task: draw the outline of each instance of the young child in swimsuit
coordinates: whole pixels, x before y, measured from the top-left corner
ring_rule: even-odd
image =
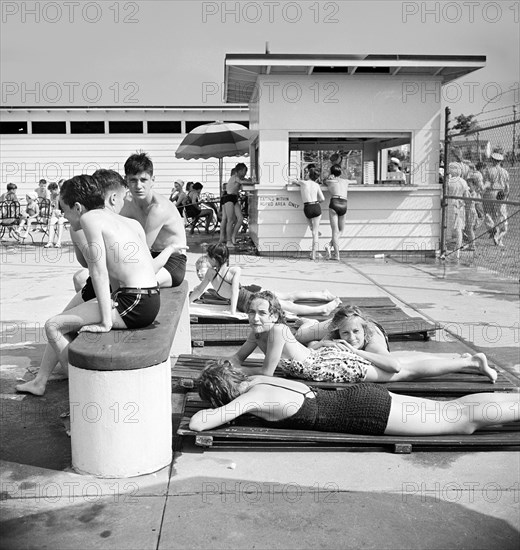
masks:
[[[324,195],[317,181],[319,177],[319,171],[315,168],[310,168],[305,170],[305,180],[293,180],[292,183],[300,186],[301,197],[304,204],[304,213],[307,219],[312,236],[312,248],[310,256],[311,260],[316,260],[320,258],[319,249],[319,228],[322,212],[320,202],[324,200]]]
[[[298,381],[259,375],[248,375],[225,360],[209,361],[198,381],[199,393],[202,399],[210,402],[212,408],[198,411],[190,419],[190,430],[201,431],[213,429],[232,421],[243,414],[252,414],[262,419],[272,428],[313,430],[329,432],[372,435],[409,435],[414,436],[471,434],[480,429],[497,423],[497,416],[488,414],[488,406],[499,411],[498,417],[501,424],[517,421],[520,417],[520,396],[513,393],[484,393],[474,394],[447,401],[441,401],[391,393],[383,387],[375,384],[360,384],[336,391],[313,389]]]
[[[24,384],[16,386],[17,391],[43,395],[47,381],[58,361],[66,369],[68,365],[68,346],[76,332],[107,332],[113,329],[133,329],[148,326],[156,319],[160,305],[160,296],[151,256],[147,246],[144,231],[138,222],[121,217],[116,213],[122,208],[126,191],[123,187],[116,194],[117,206],[113,212],[105,208],[104,191],[92,176],[80,175],[66,181],[62,186],[60,200],[65,216],[74,231],[83,230],[87,240],[89,253],[85,254],[91,276],[96,299],[88,301],[49,319],[45,325],[46,334],[50,345],[46,349],[36,378]],[[110,287],[118,289],[111,295]]]
[[[196,286],[190,295],[190,302],[197,300],[202,294],[207,286],[211,284],[219,296],[230,301],[231,314],[235,315],[237,311],[247,313],[253,294],[261,290],[259,285],[240,286],[240,279],[241,269],[237,266],[229,267],[229,250],[225,244],[219,243],[208,246],[207,251],[207,269],[203,269],[202,260],[201,265],[197,267],[197,274],[201,280],[200,284]],[[342,302],[326,290],[324,291],[298,291],[290,293],[278,293],[283,309],[288,312],[297,315],[329,315]],[[293,300],[322,300],[327,303],[314,306],[294,303]]]
[[[375,367],[381,370],[378,374],[381,381],[395,373],[391,380],[410,380],[461,371],[465,368],[469,371],[476,371],[488,377],[493,384],[497,378],[497,372],[488,365],[486,356],[480,352],[474,355],[466,354],[456,358],[448,358],[426,353],[408,354],[404,355],[397,352],[390,352],[388,339],[383,327],[373,320],[365,316],[358,307],[350,305],[344,305],[337,309],[331,320],[320,322],[312,322],[301,326],[295,335],[298,341],[305,344],[312,349],[336,347],[340,350],[353,352],[363,359],[370,361]]]
[[[57,183],[52,182],[47,186],[50,193],[50,212],[47,229],[48,241],[44,247],[49,248],[53,246],[57,248],[61,248],[61,241],[63,233],[63,228],[65,219],[61,210],[59,201],[60,197],[60,189]]]
[[[31,225],[37,221],[38,216],[39,212],[39,208],[37,200],[38,197],[36,192],[31,192],[26,195],[27,204],[25,212],[21,214],[20,223],[18,227],[15,231],[16,236],[21,239],[25,239],[31,230]],[[26,224],[26,228],[25,233],[23,230]]]
[[[372,382],[385,382],[411,380],[458,371],[465,367],[477,367],[493,381],[492,375],[493,371],[489,368],[484,354],[478,354],[469,359],[446,360],[442,359],[435,362],[417,359],[401,365],[391,359],[382,360],[376,353],[360,350],[351,345],[343,345],[343,340],[339,343],[321,346],[317,349],[310,349],[298,341],[285,323],[283,311],[277,298],[270,292],[264,291],[254,295],[248,310],[251,332],[247,340],[230,360],[237,367],[258,347],[266,355],[262,367],[242,367],[251,374],[272,375],[278,366],[286,376],[308,380],[347,383]]]

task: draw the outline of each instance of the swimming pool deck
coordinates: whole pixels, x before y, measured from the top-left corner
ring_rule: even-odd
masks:
[[[52,380],[44,397],[20,396],[13,391],[18,379],[37,369],[45,342],[42,331],[45,320],[62,309],[73,295],[72,274],[79,268],[70,247],[46,250],[28,245],[1,247],[2,321],[0,388],[2,412],[1,517],[2,548],[104,549],[229,548],[518,548],[520,541],[520,454],[515,452],[431,452],[400,455],[383,452],[311,451],[203,451],[174,437],[175,459],[171,467],[137,478],[104,480],[74,473],[70,467],[70,442],[59,414],[68,410],[67,381]],[[345,258],[341,263],[238,255],[231,260],[242,265],[244,283],[259,283],[272,290],[327,289],[338,295],[389,296],[406,312],[422,315],[441,326],[434,339],[444,343],[446,356],[474,350],[484,351],[494,363],[520,378],[518,284],[485,271],[395,255],[387,259]],[[189,253],[187,278],[192,288],[197,282],[193,264],[198,254],[193,246]],[[221,355],[229,353],[228,347],[194,349],[194,353]],[[181,394],[172,394],[174,409],[180,413]],[[417,349],[427,350],[428,343],[417,342]]]

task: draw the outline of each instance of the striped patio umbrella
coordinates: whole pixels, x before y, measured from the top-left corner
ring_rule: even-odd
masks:
[[[222,168],[222,158],[230,156],[245,156],[249,154],[249,142],[251,134],[250,130],[240,124],[234,123],[226,123],[219,121],[203,125],[197,127],[187,134],[175,153],[176,158],[187,159],[200,159],[219,158],[219,179],[221,192],[223,179]]]

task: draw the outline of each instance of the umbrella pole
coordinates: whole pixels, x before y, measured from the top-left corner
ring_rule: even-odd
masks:
[[[220,196],[222,196],[223,192],[223,159],[221,158],[219,158],[219,182]]]

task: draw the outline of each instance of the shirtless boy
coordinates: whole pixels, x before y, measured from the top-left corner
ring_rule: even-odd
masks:
[[[156,319],[160,305],[160,297],[152,260],[147,246],[143,229],[137,222],[123,218],[114,211],[105,208],[104,191],[92,176],[80,175],[66,181],[62,186],[60,200],[64,214],[74,231],[83,230],[88,246],[84,256],[87,261],[97,299],[88,301],[49,319],[44,326],[50,346],[46,348],[36,378],[26,383],[16,386],[17,391],[43,395],[49,378],[58,360],[66,370],[68,363],[68,346],[76,332],[107,332],[113,329],[133,329],[148,326]],[[123,187],[116,195],[116,211],[122,208],[125,192]],[[111,296],[110,286],[117,289]]]
[[[131,196],[126,198],[121,215],[138,221],[144,229],[146,236],[146,240],[153,258],[164,257],[164,263],[157,273],[157,281],[161,287],[176,287],[181,284],[185,276],[187,259],[185,254],[187,248],[184,221],[175,205],[166,198],[153,191],[154,178],[153,173],[153,163],[146,153],[130,155],[124,166],[126,178]],[[164,250],[169,250],[171,254],[161,254]]]
[[[243,163],[238,163],[232,171],[231,176],[226,185],[226,190],[221,199],[222,215],[220,241],[226,244],[228,247],[236,245],[236,240],[243,222],[243,217],[239,200],[239,194],[242,183],[250,182],[249,178],[245,178],[247,171],[247,166]]]
[[[331,259],[331,247],[333,248],[335,256],[335,260],[340,261],[339,240],[344,229],[347,210],[347,205],[348,181],[340,177],[342,172],[339,164],[333,164],[330,170],[330,177],[325,181],[331,196],[329,207],[329,218],[332,234],[331,242],[325,246],[328,259]]]
[[[319,177],[319,173],[316,168],[305,169],[305,179],[292,182],[300,186],[301,197],[304,204],[304,213],[307,219],[312,235],[312,249],[310,257],[313,261],[319,258],[319,226],[322,214],[320,202],[324,200],[324,195],[317,181]]]

